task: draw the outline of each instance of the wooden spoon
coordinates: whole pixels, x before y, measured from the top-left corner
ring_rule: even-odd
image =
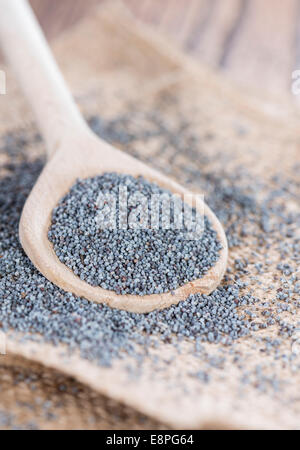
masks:
[[[59,261],[47,236],[51,220],[52,210],[69,190],[77,178],[87,178],[107,172],[117,172],[137,176],[141,175],[164,188],[181,195],[188,194],[187,190],[170,179],[123,152],[113,147],[96,136],[89,128],[79,112],[50,51],[49,47],[28,3],[24,0],[0,0],[1,11],[0,18],[0,38],[6,57],[15,71],[22,87],[35,113],[36,118],[46,143],[48,161],[25,204],[20,221],[19,234],[21,243],[26,253],[38,270],[49,280],[63,289],[96,302],[106,303],[110,306],[130,311],[143,313],[169,306],[177,303],[193,293],[209,293],[217,287],[223,276],[226,268],[228,251],[225,233],[219,221],[206,204],[202,205],[205,213],[211,222],[223,247],[217,262],[203,277],[188,283],[170,293],[141,296],[135,295],[118,295],[112,291],[92,286],[81,280],[66,266]]]

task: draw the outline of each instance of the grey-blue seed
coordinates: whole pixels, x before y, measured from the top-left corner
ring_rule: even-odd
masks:
[[[167,292],[175,289],[190,281],[200,278],[217,262],[222,247],[207,217],[204,218],[204,229],[199,238],[191,240],[187,238],[188,230],[185,225],[182,229],[177,229],[174,217],[174,204],[170,202],[170,228],[165,229],[162,222],[163,216],[163,208],[160,204],[160,221],[158,230],[152,227],[139,229],[130,228],[120,229],[118,220],[121,209],[119,202],[119,189],[126,186],[129,199],[137,193],[142,194],[147,201],[147,220],[150,225],[151,205],[151,197],[155,195],[171,195],[171,193],[146,180],[142,177],[135,178],[128,175],[113,173],[106,173],[95,177],[76,181],[67,195],[63,197],[54,210],[48,236],[60,261],[69,267],[81,279],[92,285],[115,291],[118,294],[131,294],[142,295]],[[100,193],[113,195],[116,200],[116,228],[98,228],[97,219],[100,213],[97,207],[97,200]],[[198,220],[194,210],[184,204],[185,211],[189,208],[194,224]],[[129,221],[129,213],[134,209],[129,207],[126,214]],[[184,209],[182,200],[179,208]]]

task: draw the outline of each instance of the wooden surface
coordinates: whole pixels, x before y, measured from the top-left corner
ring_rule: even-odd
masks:
[[[300,0],[148,0],[123,0],[133,14],[146,23],[151,24],[201,61],[220,70],[239,85],[279,94],[290,93],[291,79],[291,71],[300,68]],[[52,38],[77,21],[95,5],[104,2],[101,0],[30,0],[49,38]]]

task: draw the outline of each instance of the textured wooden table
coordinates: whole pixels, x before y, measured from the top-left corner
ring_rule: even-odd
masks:
[[[300,0],[131,0],[123,0],[133,13],[145,23],[151,24],[201,61],[219,69],[225,74],[240,85],[265,91],[281,94],[290,92],[292,70],[300,68]],[[50,39],[78,20],[94,6],[104,0],[30,0]]]

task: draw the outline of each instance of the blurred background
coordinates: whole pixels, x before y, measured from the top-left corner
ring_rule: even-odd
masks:
[[[268,94],[293,97],[291,93],[291,75],[293,71],[300,68],[300,0],[129,0],[121,0],[137,18],[157,29],[200,61],[219,70],[230,79],[242,87],[246,87],[259,93],[263,91]],[[96,5],[108,0],[31,0],[32,5],[49,39],[54,38],[85,15]]]

